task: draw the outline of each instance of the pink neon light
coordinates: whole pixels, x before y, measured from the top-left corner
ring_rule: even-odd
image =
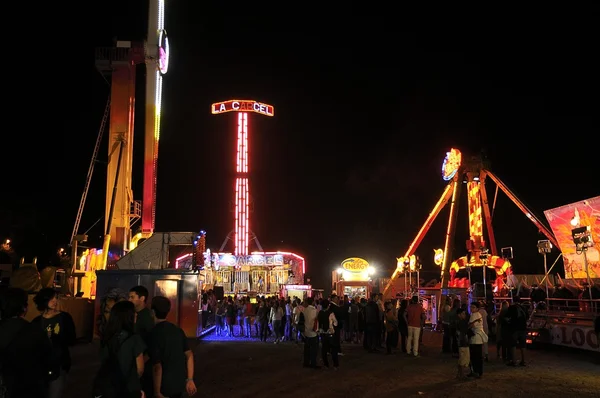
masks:
[[[177,258],[175,261],[175,267],[176,269],[179,268],[179,262],[184,259],[193,255],[191,253],[187,253],[189,254],[186,254]]]
[[[257,251],[250,253],[252,254],[265,255],[281,255],[294,257],[302,262],[302,273],[305,274],[305,259],[302,257],[294,253],[290,252],[284,252],[280,251],[274,252],[262,252]]]
[[[249,229],[249,187],[247,175],[248,173],[248,115],[245,111],[238,114],[238,131],[236,165],[236,171],[238,175],[236,178],[235,193],[235,222],[234,226],[235,236],[234,240],[235,244],[235,255],[248,255]]]

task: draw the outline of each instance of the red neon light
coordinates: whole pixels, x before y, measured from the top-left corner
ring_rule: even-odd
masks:
[[[217,114],[229,112],[253,112],[261,114],[267,116],[274,116],[274,106],[262,103],[252,100],[230,100],[228,101],[220,102],[212,104],[211,109],[212,114]]]
[[[248,161],[248,112],[253,112],[268,116],[274,116],[274,106],[251,100],[229,100],[212,104],[211,109],[212,114],[217,114],[229,112],[238,112],[238,130],[236,160],[235,203],[234,236],[233,242],[235,247],[234,251],[235,255],[248,255],[250,230],[249,221],[249,185],[248,176],[249,172]]]

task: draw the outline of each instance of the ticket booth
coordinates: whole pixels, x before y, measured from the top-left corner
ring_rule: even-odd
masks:
[[[361,258],[355,257],[346,259],[342,261],[339,268],[332,273],[332,290],[339,296],[346,295],[351,298],[369,298],[373,289],[373,282],[371,278],[375,271],[373,267],[371,267],[367,261]]]

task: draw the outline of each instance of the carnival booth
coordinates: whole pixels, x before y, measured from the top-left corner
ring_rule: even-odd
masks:
[[[282,286],[281,293],[281,297],[291,297],[289,298],[297,297],[303,300],[307,297],[312,297],[313,290],[311,285],[286,284]]]
[[[147,287],[149,292],[148,303],[156,296],[165,296],[171,301],[171,308],[167,320],[179,326],[188,338],[197,338],[202,332],[201,309],[199,305],[202,288],[202,280],[197,272],[173,269],[150,270],[136,269],[128,269],[126,270],[104,270],[96,272],[98,297],[95,303],[95,319],[99,319],[103,315],[102,304],[106,299],[111,299],[115,291],[120,291],[126,296],[130,289],[135,286],[140,285]]]
[[[337,270],[332,273],[332,289],[339,296],[347,295],[352,298],[369,298],[373,288],[373,282],[371,278],[375,271],[375,269],[369,265],[367,261],[361,258],[356,257],[345,259]]]

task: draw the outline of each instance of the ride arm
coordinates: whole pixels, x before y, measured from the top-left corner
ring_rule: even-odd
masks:
[[[492,172],[485,170],[486,176],[492,179],[496,184],[526,216],[531,221],[536,225],[542,234],[544,234],[552,244],[556,247],[560,247],[556,239],[550,230],[529,210],[505,184],[496,176]]]
[[[448,184],[438,201],[432,210],[411,244],[403,257],[407,257],[413,254],[416,250],[438,215],[447,203],[452,195],[454,182]],[[385,295],[399,271],[397,267],[394,271],[390,280],[386,286],[383,293]]]

